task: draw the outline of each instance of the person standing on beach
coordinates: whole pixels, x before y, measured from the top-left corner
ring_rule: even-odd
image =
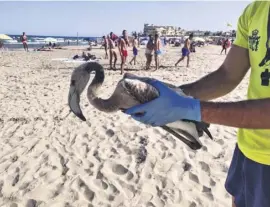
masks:
[[[123,30],[122,35],[119,39],[118,46],[119,51],[121,58],[121,75],[122,75],[124,70],[124,66],[126,62],[126,60],[128,55],[127,48],[129,45],[128,37],[127,32],[126,30]]]
[[[103,43],[105,50],[105,59],[108,59],[108,40],[104,35],[103,38],[104,43]]]
[[[21,43],[22,42],[24,49],[24,50],[28,52],[27,36],[26,35],[24,31],[21,37],[20,38]]]
[[[180,86],[184,93],[195,98],[184,97],[178,94],[157,80],[149,79],[148,83],[157,88],[159,91],[160,96],[152,101],[144,104],[133,107],[124,112],[128,114],[138,121],[155,126],[162,126],[175,121],[185,119],[239,128],[237,137],[237,141],[225,184],[225,188],[233,196],[232,203],[233,207],[270,207],[270,75],[269,68],[270,58],[264,59],[268,53],[270,38],[270,1],[254,1],[247,6],[239,18],[238,22],[236,38],[226,58],[220,67],[215,71],[194,82]],[[249,68],[251,68],[247,98],[247,100],[226,102],[214,102],[209,100],[221,97],[233,91],[242,80],[248,72]],[[135,115],[140,111],[140,116]]]
[[[154,47],[153,39],[152,35],[149,35],[149,39],[147,43],[145,51],[146,61],[146,70],[149,70],[150,68],[150,67],[152,60],[153,53]]]
[[[158,34],[155,34],[154,42],[154,46],[155,62],[155,69],[156,71],[159,67],[159,61],[160,61],[159,57],[161,54],[160,45],[161,47],[161,42]]]
[[[134,56],[130,62],[131,65],[133,60],[134,61],[134,65],[136,65],[136,58],[138,54],[138,48],[139,44],[137,34],[136,35],[135,33],[134,38],[132,42],[133,50],[133,54]]]
[[[110,35],[110,36],[107,37],[108,41],[109,53],[109,57],[110,69],[116,69],[117,55],[115,49],[115,43],[112,36],[112,32]],[[114,65],[112,68],[112,61],[114,57]]]
[[[227,48],[229,43],[229,39],[227,37],[224,41],[223,39],[222,45],[222,49],[220,54],[222,54],[222,53],[225,49],[225,54],[226,56]]]
[[[191,41],[193,37],[193,33],[192,33],[188,36],[190,37],[186,39],[184,43],[184,47],[182,49],[182,56],[175,64],[176,67],[182,60],[184,60],[185,57],[187,57],[187,67],[189,67],[189,65],[190,57],[189,57],[191,50],[190,52],[191,45]]]

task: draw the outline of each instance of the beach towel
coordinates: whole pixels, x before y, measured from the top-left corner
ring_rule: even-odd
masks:
[[[54,61],[59,61],[67,63],[78,63],[93,62],[99,62],[99,59],[91,60],[91,59],[87,61],[86,62],[83,58],[79,58],[75,60],[71,58],[55,58],[51,60]]]

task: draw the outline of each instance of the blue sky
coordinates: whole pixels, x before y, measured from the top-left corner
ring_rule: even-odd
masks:
[[[0,33],[19,34],[24,31],[28,34],[37,35],[57,35],[76,36],[78,31],[79,36],[100,36],[108,33],[112,31],[119,35],[124,28],[129,32],[134,31],[143,31],[143,23],[178,26],[187,30],[195,29],[216,31],[219,30],[227,30],[226,23],[229,22],[236,28],[238,18],[244,9],[251,1],[183,1],[175,2],[159,1],[155,2],[129,1],[123,2],[119,1],[115,2],[110,1],[106,2],[102,1],[98,2],[77,2],[73,1],[61,2],[62,1],[54,2],[50,1],[44,2],[0,2],[0,6],[1,10],[0,15],[1,22]]]

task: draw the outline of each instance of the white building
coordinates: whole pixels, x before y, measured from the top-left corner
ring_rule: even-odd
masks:
[[[180,27],[166,26],[159,26],[151,24],[144,24],[144,35],[153,35],[157,33],[161,35],[162,36],[178,36],[183,35],[184,31]]]

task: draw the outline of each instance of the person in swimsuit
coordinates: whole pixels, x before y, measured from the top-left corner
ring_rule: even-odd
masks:
[[[113,39],[113,33],[110,33],[110,36],[107,37],[108,41],[109,55],[110,70],[111,69],[116,69],[117,55],[115,49],[115,43]],[[114,56],[114,65],[112,68],[112,60]]]
[[[128,37],[127,35],[127,31],[125,30],[123,30],[122,34],[123,36],[119,38],[118,47],[121,58],[121,76],[123,73],[124,67],[123,69],[125,62],[126,64],[126,60],[128,55],[127,48],[129,45]]]
[[[226,54],[226,53],[228,45],[228,40],[229,42],[228,37],[227,39],[223,41],[222,46],[222,50],[220,54],[222,54],[222,53],[225,49],[225,56]]]
[[[22,35],[20,38],[20,39],[23,44],[24,50],[28,52],[28,46],[27,41],[27,37],[24,31]]]
[[[160,48],[161,42],[158,34],[155,34],[154,44],[155,58],[155,69],[156,71],[159,67],[159,55],[161,55],[161,51]]]
[[[133,54],[134,56],[130,62],[131,65],[132,63],[132,61],[134,61],[134,65],[136,65],[136,57],[138,54],[138,48],[139,44],[137,34],[135,34],[134,37],[132,44],[133,46]]]
[[[153,39],[152,35],[149,35],[149,39],[147,44],[146,47],[145,53],[146,59],[146,70],[149,70],[152,60],[152,55],[154,47]]]
[[[103,38],[105,51],[105,59],[108,59],[108,40],[104,35]]]
[[[193,37],[193,33],[192,33],[188,36],[190,37],[186,39],[184,45],[184,47],[182,49],[182,57],[176,62],[175,66],[176,66],[183,60],[184,60],[185,57],[187,57],[187,67],[189,67],[189,63],[190,57],[189,58],[190,51],[191,41]]]

